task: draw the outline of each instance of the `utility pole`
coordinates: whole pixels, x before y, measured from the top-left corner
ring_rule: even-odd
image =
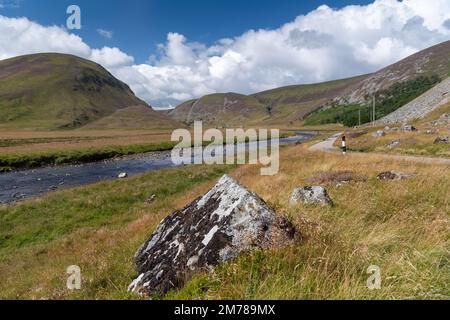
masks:
[[[376,110],[375,94],[373,94],[373,104],[372,119],[372,125],[375,126],[376,116],[375,114]]]
[[[361,107],[359,107],[359,126],[361,126]]]

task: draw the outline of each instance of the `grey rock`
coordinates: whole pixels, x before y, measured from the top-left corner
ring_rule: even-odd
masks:
[[[23,199],[27,196],[25,195],[27,194],[23,193],[17,192],[19,193],[14,193],[12,196],[12,198],[17,199]]]
[[[410,125],[405,125],[401,127],[401,131],[406,132],[413,132],[418,130],[414,127],[415,126]]]
[[[386,135],[386,134],[383,130],[379,130],[377,131],[372,134],[374,138],[375,137],[382,137]]]
[[[291,205],[295,205],[299,203],[308,204],[312,204],[333,205],[332,201],[328,194],[327,190],[321,186],[305,186],[307,187],[295,188],[291,196],[290,203]]]
[[[434,144],[449,144],[450,142],[450,136],[445,136],[443,137],[438,137],[435,139]]]
[[[402,180],[412,178],[418,175],[415,174],[392,171],[387,171],[379,174],[377,177],[378,180]]]
[[[121,173],[118,175],[118,178],[123,179],[128,177],[128,174],[125,172]]]
[[[431,122],[432,125],[434,126],[445,125],[450,123],[450,113],[444,113],[440,118]]]
[[[130,285],[128,290],[143,295],[162,295],[174,288],[179,288],[196,272],[203,270],[208,270],[253,249],[265,249],[285,246],[293,243],[301,238],[294,226],[284,218],[276,214],[264,201],[229,177],[225,175],[208,193],[193,202],[183,209],[175,212],[170,215],[161,222],[151,237],[137,252],[134,259],[139,275]]]
[[[391,149],[396,147],[400,145],[400,140],[394,140],[385,146],[390,149]]]
[[[148,198],[147,198],[145,202],[149,204],[150,203],[152,203],[156,198],[156,196],[157,195],[153,194]]]

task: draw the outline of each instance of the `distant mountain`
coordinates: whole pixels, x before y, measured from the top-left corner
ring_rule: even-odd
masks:
[[[190,124],[195,120],[205,120],[210,126],[232,126],[236,123],[243,125],[259,124],[264,125],[281,125],[285,126],[301,124],[304,117],[317,110],[335,104],[345,104],[363,102],[374,92],[386,89],[397,83],[413,79],[420,75],[438,74],[442,79],[450,76],[450,40],[417,53],[376,73],[345,79],[316,84],[304,85],[297,85],[279,88],[247,96],[236,94],[216,94],[183,103],[167,114],[172,118],[178,121]],[[230,106],[231,97],[236,97],[237,103]]]
[[[70,55],[51,53],[44,53],[18,57],[0,61],[0,129],[73,129],[82,127],[88,124],[95,128],[107,127],[122,128],[122,123],[128,128],[137,128],[141,125],[152,127],[172,127],[177,123],[153,110],[143,101],[136,97],[128,86],[117,79],[101,66],[91,61]],[[134,115],[150,123],[129,121]],[[106,117],[110,119],[109,123],[104,122],[92,124]]]
[[[267,116],[267,111],[264,105],[258,101],[255,97],[242,95],[235,93],[226,93],[224,94],[214,94],[205,96],[197,100],[188,101],[182,104],[167,114],[174,120],[190,125],[196,120],[202,120],[204,124],[224,127],[229,126],[236,126],[264,120]]]
[[[235,93],[221,93],[208,95],[196,100],[191,100],[183,103],[167,114],[174,120],[190,125],[196,120],[201,120],[207,125],[220,127],[239,126],[257,124],[281,124],[286,125],[301,120],[304,116],[313,111],[319,106],[346,92],[345,90],[351,85],[368,76],[362,76],[353,78],[309,85],[297,85],[279,88],[247,96]]]
[[[293,124],[304,119],[307,115],[330,102],[337,97],[343,96],[348,92],[348,88],[358,83],[362,80],[368,77],[368,75],[364,75],[351,78],[326,82],[322,83],[306,85],[298,85],[283,87],[251,95],[263,104],[270,110],[270,115],[264,120],[268,124]]]

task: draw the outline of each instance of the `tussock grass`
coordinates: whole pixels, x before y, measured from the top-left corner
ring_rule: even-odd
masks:
[[[428,166],[415,163],[388,160],[370,155],[343,156],[310,153],[296,147],[286,151],[283,158],[281,172],[277,177],[261,177],[251,168],[239,168],[234,174],[242,183],[254,190],[279,212],[287,214],[307,238],[307,242],[290,248],[267,252],[256,252],[220,267],[212,274],[202,274],[190,282],[184,289],[170,294],[169,298],[242,299],[440,299],[450,297],[450,228],[449,221],[450,205],[448,195],[450,191],[450,172],[446,166]],[[307,184],[307,178],[315,173],[330,170],[350,170],[370,176],[367,182],[352,182],[341,187],[327,187],[336,206],[332,208],[317,206],[306,206],[288,207],[288,200],[293,188]],[[376,174],[385,170],[395,170],[418,173],[418,178],[395,182],[376,181]],[[367,289],[366,282],[369,275],[365,272],[370,265],[377,265],[381,268],[382,280],[382,289],[373,291]]]

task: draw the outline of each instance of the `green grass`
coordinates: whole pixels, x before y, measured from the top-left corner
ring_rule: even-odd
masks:
[[[170,212],[176,209],[176,200],[188,193],[194,188],[218,178],[230,170],[233,166],[197,166],[157,171],[124,180],[109,181],[75,189],[68,190],[49,195],[42,198],[11,206],[0,206],[0,299],[11,298],[36,298],[35,288],[49,288],[40,293],[40,297],[57,298],[62,294],[66,297],[81,298],[106,296],[110,298],[137,298],[126,292],[127,284],[134,277],[135,273],[131,259],[137,249],[161,219]],[[65,269],[72,264],[81,265],[83,272],[83,292],[70,292],[65,289]],[[156,195],[155,201],[149,204],[144,201],[152,194]],[[109,234],[109,238],[105,241],[105,234]]]
[[[111,114],[119,108],[143,104],[125,84],[116,79],[98,64],[74,56],[48,53],[24,56],[0,61],[0,68],[3,74],[0,81],[0,129],[24,129],[37,128],[42,129],[75,128],[92,121]]]
[[[362,106],[358,104],[352,104],[350,105],[344,105],[323,109],[317,111],[313,113],[305,119],[305,125],[319,125],[335,123],[343,123],[348,115],[350,115],[353,117],[354,114],[358,115],[359,110],[361,110],[361,123],[365,123],[371,120],[370,110],[366,106]]]
[[[207,167],[203,173],[196,170],[197,174],[191,174],[189,169],[171,169],[154,172],[124,181],[111,181],[99,183],[94,185],[61,192],[46,197],[42,200],[5,207],[0,207],[0,257],[1,257],[27,246],[46,243],[83,228],[99,228],[103,226],[119,226],[132,221],[133,216],[125,213],[135,206],[142,207],[144,202],[151,194],[155,194],[157,198],[162,199],[185,192],[194,186],[218,177],[226,172],[230,167]]]
[[[103,138],[108,138],[108,136],[103,136],[99,137],[67,137],[45,138],[33,138],[11,139],[0,139],[0,147],[10,147],[27,145],[31,144],[35,144],[61,142],[73,142],[86,141],[90,141]]]
[[[14,169],[27,169],[50,165],[77,164],[99,161],[121,156],[157,151],[171,150],[177,143],[171,142],[162,142],[162,143],[130,145],[126,146],[106,146],[102,147],[76,150],[50,151],[35,153],[6,153],[0,154],[0,167],[11,170]]]

